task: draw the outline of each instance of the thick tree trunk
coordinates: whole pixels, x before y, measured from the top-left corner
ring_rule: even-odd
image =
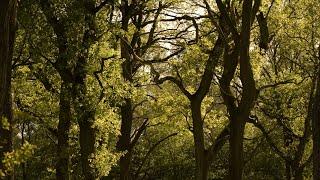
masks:
[[[123,180],[129,180],[131,179],[130,170],[131,159],[132,155],[132,151],[131,150],[127,152],[126,153],[126,154],[120,158],[120,179]]]
[[[131,156],[132,154],[130,146],[131,144],[131,137],[132,123],[133,119],[132,104],[131,99],[126,99],[124,104],[121,107],[121,128],[120,130],[121,134],[117,143],[117,150],[123,152],[127,153],[126,154],[120,158],[120,179],[122,180],[126,180],[130,179],[130,172]]]
[[[206,180],[208,175],[208,165],[207,156],[204,143],[204,139],[203,122],[201,115],[201,103],[198,102],[200,101],[195,100],[191,100],[191,106],[193,125],[193,133],[195,148],[196,169],[196,179],[199,180]]]
[[[231,116],[230,127],[230,148],[229,175],[229,179],[231,180],[238,179],[236,180],[240,180],[242,179],[243,165],[243,137],[244,133],[245,123],[244,119],[238,116],[237,117],[233,116],[232,118]]]
[[[0,3],[0,160],[3,160],[5,152],[10,152],[12,149],[12,126],[13,122],[12,113],[11,87],[11,70],[13,51],[16,23],[16,18],[17,0],[1,0]],[[0,161],[0,166],[0,170],[5,170],[4,164]],[[5,179],[10,179],[14,177],[10,175],[6,175]],[[4,123],[5,121],[9,124]]]
[[[71,93],[71,85],[70,83],[62,82],[61,86],[60,95],[60,105],[58,129],[58,140],[57,153],[56,174],[56,179],[59,180],[68,180],[69,178],[69,141],[69,131],[72,117],[71,112],[71,102],[72,98]]]

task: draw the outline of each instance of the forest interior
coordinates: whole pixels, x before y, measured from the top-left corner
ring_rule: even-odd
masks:
[[[65,180],[189,180],[320,180],[320,0],[0,0],[0,180],[44,180],[48,179]]]

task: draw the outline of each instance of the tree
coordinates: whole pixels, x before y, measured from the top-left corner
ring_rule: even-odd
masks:
[[[123,0],[119,1],[103,0],[44,0],[12,1],[4,0],[0,5],[0,33],[0,147],[0,178],[33,179],[237,179],[318,179],[319,93],[319,2],[304,0],[279,1],[241,0],[214,1],[176,0]],[[20,28],[14,27],[16,18]]]
[[[0,172],[2,177],[4,172],[7,179],[10,179],[14,176],[12,176],[6,172],[7,170],[2,161],[4,158],[6,153],[12,151],[12,128],[13,124],[12,109],[11,86],[11,71],[14,43],[16,27],[16,21],[17,1],[13,0],[4,0],[6,1],[1,1],[0,6],[1,13],[0,14],[0,21],[1,25],[0,30],[0,121],[0,159],[1,159],[0,166]]]
[[[160,16],[163,11],[172,6],[173,3],[164,1],[160,1],[158,4],[151,1],[132,1],[122,0],[120,4],[119,10],[121,14],[121,29],[125,34],[116,35],[120,42],[120,49],[121,53],[120,57],[124,60],[122,64],[122,76],[126,84],[132,87],[139,87],[141,85],[138,78],[136,77],[140,69],[147,65],[158,63],[162,63],[167,61],[182,51],[182,48],[177,50],[164,58],[148,60],[147,56],[151,54],[149,51],[154,50],[161,42],[170,38],[166,37],[162,37],[164,33],[171,32],[165,28],[158,30],[160,21],[176,21],[176,19],[165,19]],[[117,144],[117,150],[125,153],[120,159],[119,165],[120,169],[120,179],[131,179],[130,169],[132,154],[134,148],[140,137],[147,127],[149,121],[149,117],[143,117],[143,121],[133,133],[135,109],[140,106],[146,103],[147,99],[141,102],[135,102],[135,99],[131,98],[133,92],[129,92],[129,97],[125,97],[120,104],[121,124],[120,135]],[[147,26],[151,26],[150,30]]]
[[[217,0],[216,2],[219,9],[221,18],[225,25],[222,25],[222,29],[228,30],[228,34],[225,35],[226,39],[231,34],[231,42],[235,45],[230,46],[228,40],[225,44],[224,55],[224,66],[223,64],[224,71],[220,80],[221,93],[228,111],[230,119],[230,157],[229,164],[230,168],[229,175],[229,179],[242,179],[243,165],[243,136],[246,122],[254,105],[256,98],[256,90],[254,77],[249,54],[251,28],[260,5],[261,1],[257,0],[256,1],[248,0],[243,1],[242,5],[241,24],[238,24],[241,28],[239,33],[236,26],[237,22],[234,20],[239,19],[232,13],[233,11],[230,2],[227,4],[223,4],[221,0]],[[241,98],[238,104],[236,102],[236,98],[231,91],[230,84],[235,74],[238,63],[240,67],[240,79],[242,86]]]
[[[58,57],[55,62],[50,62],[59,74],[62,80],[60,94],[60,110],[58,130],[58,150],[57,175],[57,179],[68,179],[69,156],[68,149],[68,137],[71,118],[71,108],[70,101],[74,103],[73,107],[75,112],[75,118],[77,119],[80,129],[79,142],[80,144],[81,160],[83,175],[86,179],[94,179],[96,176],[95,168],[90,165],[90,161],[95,151],[95,130],[93,126],[95,119],[95,110],[94,106],[87,96],[87,92],[86,79],[88,74],[87,70],[89,57],[89,50],[92,44],[97,41],[97,28],[95,23],[96,13],[106,4],[111,2],[107,1],[99,5],[101,6],[96,6],[94,1],[83,1],[79,2],[78,6],[69,2],[70,6],[74,6],[75,10],[73,11],[79,10],[80,19],[73,19],[72,15],[76,15],[76,13],[66,17],[61,17],[55,14],[56,9],[53,2],[45,0],[40,0],[39,4],[56,37],[56,47],[58,50]],[[74,37],[67,37],[70,30],[68,22],[74,25],[80,23],[84,30]],[[80,39],[80,42],[76,42],[75,46],[71,44],[73,39]],[[75,48],[80,48],[75,52],[71,51]],[[73,62],[75,65],[70,66]]]
[[[195,158],[196,163],[195,178],[198,179],[207,179],[210,165],[213,161],[217,153],[221,148],[224,144],[229,132],[227,127],[221,131],[221,132],[212,144],[208,147],[206,147],[204,125],[205,115],[203,118],[202,107],[202,102],[209,92],[214,75],[216,67],[218,63],[223,52],[223,41],[221,36],[219,35],[215,41],[214,45],[207,53],[207,59],[205,62],[204,69],[200,78],[200,83],[197,83],[194,93],[190,92],[185,85],[186,82],[183,80],[177,67],[175,70],[177,77],[171,76],[160,77],[160,74],[151,65],[155,78],[155,82],[161,84],[167,81],[169,81],[176,85],[185,97],[188,99],[191,112],[192,121],[192,125],[190,128],[192,132],[194,140]],[[198,31],[198,25],[195,19],[197,19],[200,17],[193,17],[185,16],[180,19],[192,20],[196,35],[195,39],[189,41],[189,46],[191,46],[193,42],[197,43],[201,36]],[[201,56],[198,57],[202,58]]]

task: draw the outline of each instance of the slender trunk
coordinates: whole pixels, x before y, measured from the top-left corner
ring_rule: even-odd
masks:
[[[301,168],[297,168],[295,171],[294,176],[294,180],[303,180],[304,179],[303,176],[303,169]]]
[[[241,180],[243,172],[243,138],[246,120],[249,118],[250,112],[253,107],[254,103],[256,99],[256,93],[255,82],[252,68],[250,60],[249,50],[250,44],[250,34],[252,22],[254,18],[255,14],[253,7],[253,0],[244,0],[242,8],[242,17],[240,37],[240,41],[235,43],[239,43],[240,51],[239,56],[240,74],[240,79],[243,86],[241,97],[241,100],[237,109],[239,113],[232,112],[231,126],[230,143],[230,176],[232,180],[236,179]],[[238,114],[238,117],[233,115]]]
[[[84,55],[79,57],[75,72],[75,80],[73,84],[75,110],[77,119],[80,129],[80,138],[79,136],[81,158],[82,168],[83,175],[86,180],[92,180],[96,178],[96,169],[92,165],[91,161],[93,157],[95,150],[95,128],[93,127],[95,115],[95,111],[90,102],[87,96],[86,77],[87,73],[86,70],[88,54],[83,52]]]
[[[131,134],[133,119],[132,99],[126,97],[124,104],[120,107],[121,113],[121,128],[120,130],[121,134],[117,143],[117,151],[125,151],[126,154],[120,158],[119,167],[120,165],[120,180],[126,180],[131,179],[130,174],[130,166],[132,153],[131,141]],[[132,83],[133,74],[132,69],[132,61],[128,46],[125,42],[129,40],[125,37],[123,38],[126,40],[120,40],[121,52],[121,57],[126,60],[122,63],[122,75],[125,81]],[[122,21],[122,28],[124,31],[128,31],[128,29],[130,14],[124,9],[129,8],[125,5],[123,5],[122,16],[123,14]],[[120,2],[123,3],[125,2]]]
[[[23,172],[22,176],[22,179],[24,180],[28,180],[27,171],[27,167],[26,163],[22,163],[21,165],[22,165],[23,170],[22,174]]]
[[[285,175],[287,180],[291,180],[291,167],[290,162],[286,161],[285,164]]]
[[[75,110],[77,118],[78,123],[80,128],[80,137],[79,135],[80,149],[81,157],[82,171],[83,175],[86,180],[94,180],[96,177],[95,168],[92,166],[91,161],[93,157],[95,150],[95,130],[93,126],[94,122],[94,116],[95,114],[94,109],[91,109],[87,98],[86,97],[86,88],[85,84],[83,78],[81,83],[78,83],[80,82],[74,84],[75,94],[74,100],[75,104]]]
[[[12,126],[13,122],[12,111],[11,82],[11,69],[13,52],[14,44],[15,33],[16,23],[16,18],[17,0],[2,0],[0,3],[0,65],[0,159],[2,160],[6,152],[12,151]],[[5,170],[4,164],[0,160],[0,170]],[[12,179],[14,175],[7,175],[4,179]]]
[[[232,115],[231,117],[230,126],[230,148],[229,175],[229,179],[231,180],[238,179],[236,180],[241,180],[242,178],[243,167],[244,163],[243,158],[243,139],[245,124],[244,118],[237,116]]]
[[[25,122],[22,123],[21,136],[21,146],[23,146],[25,142],[25,135],[24,137],[25,131]],[[26,167],[26,163],[23,163],[21,164],[22,168],[22,178],[23,180],[27,180],[27,174]]]
[[[80,123],[79,121],[80,131],[80,149],[81,157],[82,169],[83,175],[86,180],[94,180],[95,178],[95,171],[93,167],[91,165],[90,161],[94,153],[95,136],[94,129],[93,127],[92,129],[93,121],[91,120],[86,120],[85,118],[81,118]]]
[[[313,137],[313,179],[316,180],[320,180],[320,71],[318,68],[318,74],[317,81],[315,97],[313,105],[313,112],[312,121],[313,129],[312,127]]]
[[[126,98],[124,104],[120,106],[121,114],[121,128],[120,130],[121,134],[117,143],[117,150],[123,152],[127,153],[125,154],[120,159],[119,165],[120,167],[120,179],[123,180],[127,180],[131,179],[130,174],[130,168],[132,152],[131,141],[131,135],[133,119],[133,112],[132,101],[130,98]],[[123,42],[121,43],[122,49],[121,47],[122,57],[126,58],[125,62],[123,62],[122,66],[123,72],[123,76],[125,80],[131,83],[132,77],[132,71],[130,59],[126,48]]]
[[[83,175],[86,180],[91,180],[95,179],[97,174],[96,169],[91,162],[95,152],[95,128],[93,127],[95,119],[95,106],[87,96],[87,92],[86,77],[88,73],[87,70],[88,69],[89,51],[92,44],[95,40],[96,25],[95,24],[95,13],[91,11],[95,6],[95,2],[91,0],[86,1],[82,1],[84,6],[85,14],[86,29],[83,36],[81,49],[75,69],[74,76],[73,89],[75,94],[74,98],[75,108],[77,119],[80,129],[80,147],[81,159]]]
[[[69,137],[69,132],[71,121],[72,116],[71,113],[71,84],[63,81],[61,85],[60,98],[60,105],[58,129],[58,138],[57,153],[56,174],[56,179],[59,180],[68,180],[69,178],[69,141],[68,143]]]
[[[122,119],[121,124],[121,128],[120,130],[121,134],[117,143],[117,150],[120,151],[125,152],[126,154],[120,158],[120,179],[122,180],[126,180],[130,179],[130,170],[131,156],[132,154],[130,146],[131,140],[131,134],[132,124],[133,118],[132,105],[131,99],[126,99],[124,104],[121,107],[121,117]]]
[[[201,115],[201,104],[199,101],[195,100],[191,100],[191,107],[193,123],[193,133],[195,149],[196,169],[196,179],[199,180],[206,180],[208,175],[208,165],[206,152],[204,142],[203,122]]]

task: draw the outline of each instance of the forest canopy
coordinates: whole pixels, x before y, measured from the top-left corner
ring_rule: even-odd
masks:
[[[59,180],[82,179],[88,180],[101,179],[139,180],[146,179],[189,179],[204,180],[211,179],[246,180],[275,179],[300,180],[307,179],[320,180],[320,2],[316,0],[0,0],[0,179],[10,180],[55,179]]]

